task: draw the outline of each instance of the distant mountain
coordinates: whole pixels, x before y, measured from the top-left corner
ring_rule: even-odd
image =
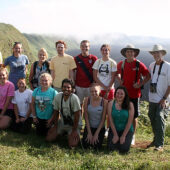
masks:
[[[60,36],[52,35],[43,35],[33,34],[29,34],[23,33],[23,34],[27,39],[30,45],[31,49],[32,52],[36,59],[37,57],[37,55],[40,48],[45,48],[47,50],[49,57],[50,58],[56,55],[56,51],[55,44],[56,41],[61,40],[65,41],[68,47],[68,51],[70,50],[74,50],[79,48],[79,46],[78,42],[74,39],[69,37],[65,38]]]

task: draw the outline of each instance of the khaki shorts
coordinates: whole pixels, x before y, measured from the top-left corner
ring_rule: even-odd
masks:
[[[84,97],[89,97],[90,95],[90,88],[85,88],[77,86],[75,87],[76,89],[76,93],[80,100],[81,105],[82,104],[84,99]]]
[[[61,119],[59,120],[58,121],[57,134],[60,135],[61,135],[65,133],[67,133],[69,135],[72,131],[72,126],[68,125],[64,125],[63,121]],[[81,127],[78,127],[77,132],[80,136],[80,133]]]

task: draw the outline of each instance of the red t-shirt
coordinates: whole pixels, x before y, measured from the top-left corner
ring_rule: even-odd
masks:
[[[75,56],[74,58],[77,66],[76,70],[77,68],[76,79],[75,84],[80,87],[87,88],[89,87],[91,83],[89,79],[82,68],[79,62],[78,63]],[[92,76],[93,76],[93,71],[92,67],[94,63],[98,58],[95,56],[91,54],[89,56],[85,57],[84,57],[80,54],[77,56],[83,61],[86,66],[86,67],[89,71]]]
[[[138,89],[133,87],[134,82],[135,84],[136,74],[136,58],[133,62],[129,63],[128,63],[126,59],[125,61],[123,77],[123,84],[126,88],[128,92],[129,97],[132,98],[139,98],[141,95],[141,90],[139,87]],[[140,75],[144,76],[145,77],[148,73],[149,75],[149,71],[145,65],[141,62],[140,62],[138,74],[137,79],[138,84],[140,81]],[[124,61],[120,61],[117,66],[117,73],[121,75],[121,66],[123,62]]]

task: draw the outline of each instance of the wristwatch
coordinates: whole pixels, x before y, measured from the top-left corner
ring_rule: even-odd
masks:
[[[37,117],[33,115],[32,117],[35,118]]]

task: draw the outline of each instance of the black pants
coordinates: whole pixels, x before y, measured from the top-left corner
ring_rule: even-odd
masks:
[[[102,146],[103,141],[105,132],[105,128],[103,127],[100,131],[98,137],[99,142],[97,144],[93,145],[89,144],[86,140],[88,132],[87,133],[87,128],[85,127],[83,135],[82,143],[84,148],[87,149],[85,148],[93,147],[95,149],[100,149]],[[92,135],[94,135],[97,129],[98,128],[90,128],[91,130]]]
[[[47,124],[48,120],[44,119],[36,118],[38,119],[38,123],[34,124],[36,125],[36,134],[42,136],[46,136],[49,129],[47,126]]]
[[[112,130],[111,129],[110,127],[109,132],[107,144],[109,150],[112,151],[117,150],[121,153],[127,153],[130,149],[131,143],[133,136],[133,132],[129,131],[126,136],[125,140],[126,141],[122,144],[121,145],[119,140],[116,144],[113,144],[112,140],[114,135],[113,134]],[[117,132],[119,137],[121,137],[121,136],[123,133],[123,131],[119,131],[121,132]]]
[[[23,122],[16,123],[14,120],[12,124],[11,123],[11,128],[13,131],[25,134],[29,133],[30,129],[31,130],[33,119],[30,117],[28,118]],[[20,117],[21,119],[21,116]]]

